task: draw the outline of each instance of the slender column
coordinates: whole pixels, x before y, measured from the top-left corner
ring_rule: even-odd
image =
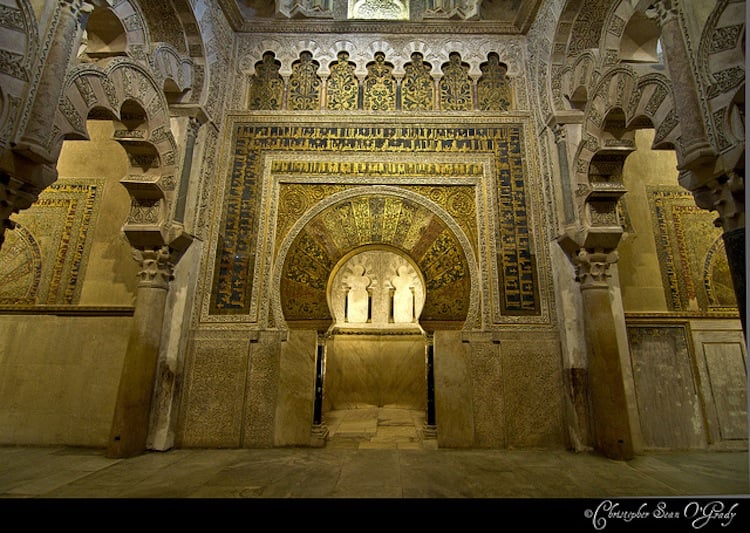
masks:
[[[616,324],[609,298],[608,271],[611,264],[617,261],[616,251],[588,250],[582,247],[573,259],[581,289],[584,318],[584,328],[588,348],[589,386],[595,448],[609,458],[621,460],[633,459],[634,454],[633,441],[628,412],[628,407],[617,337]]]
[[[565,126],[560,124],[555,124],[552,128],[558,153],[558,157],[560,169],[561,190],[563,197],[564,221],[566,225],[571,224],[575,222],[575,212],[572,197],[570,182],[569,164],[566,143],[566,133]]]
[[[434,369],[434,335],[428,334],[426,340],[425,354],[426,366],[427,394],[427,403],[426,422],[424,430],[424,434],[425,438],[436,438],[437,432],[435,404]]]
[[[176,202],[175,213],[173,220],[179,223],[184,223],[187,197],[190,177],[192,169],[193,154],[198,131],[201,125],[200,121],[195,117],[190,117],[186,134],[185,143],[185,153],[182,166],[182,170]]]
[[[327,337],[324,335],[318,335],[317,342],[317,349],[315,369],[315,389],[312,432],[311,433],[311,445],[315,447],[324,447],[329,431],[323,420],[322,412],[323,400],[323,393],[325,370],[326,344]]]
[[[86,0],[60,0],[59,18],[54,29],[54,34],[48,55],[45,59],[43,71],[32,103],[26,130],[17,145],[16,150],[34,155],[33,159],[52,163],[57,157],[50,153],[49,137],[57,109],[55,103],[59,100],[66,71],[77,52],[79,38],[89,13],[94,9]]]
[[[323,392],[324,372],[325,342],[325,338],[319,338],[317,345],[316,370],[315,375],[315,388],[314,411],[313,425],[322,425],[322,414]]]
[[[441,109],[441,98],[440,83],[443,75],[433,75],[433,109],[437,111]]]
[[[141,263],[132,331],[129,340],[123,365],[110,435],[106,455],[115,458],[129,457],[140,454],[146,450],[152,399],[161,338],[167,293],[174,268],[169,247],[165,245],[161,247],[134,251],[134,258]]]
[[[746,289],[746,266],[745,249],[746,245],[745,236],[745,227],[725,232],[722,234],[730,272],[732,279],[740,317],[741,323],[743,330],[743,337],[747,340]]]
[[[320,101],[320,105],[319,109],[322,111],[328,109],[328,102],[327,89],[328,85],[329,75],[321,75],[321,86]]]

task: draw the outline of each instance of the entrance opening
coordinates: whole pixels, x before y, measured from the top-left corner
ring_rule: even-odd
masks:
[[[426,337],[418,321],[425,299],[425,285],[421,274],[410,258],[394,248],[379,246],[360,249],[343,258],[334,270],[329,280],[328,301],[334,319],[325,343],[325,361],[323,375],[322,417],[329,431],[327,444],[332,447],[357,448],[418,448],[422,446],[422,430],[426,421],[428,398],[426,354]]]

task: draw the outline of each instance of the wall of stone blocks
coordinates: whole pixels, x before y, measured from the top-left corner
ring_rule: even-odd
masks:
[[[435,334],[434,356],[436,421],[439,447],[528,448],[529,447],[564,448],[566,444],[563,399],[563,380],[559,338],[554,332],[503,332],[466,334],[458,331],[440,331]]]
[[[1,315],[0,320],[0,338],[4,339],[0,353],[0,444],[67,445],[101,447],[107,444],[123,360],[130,330],[131,316],[95,317],[42,315]]]

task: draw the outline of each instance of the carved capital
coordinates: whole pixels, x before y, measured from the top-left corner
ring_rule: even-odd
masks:
[[[672,0],[659,0],[653,3],[646,11],[646,15],[657,23],[661,27],[670,22],[677,20],[677,10]]]
[[[610,265],[618,261],[618,253],[614,250],[592,249],[581,248],[573,258],[573,263],[576,269],[576,281],[581,282],[581,289],[594,288],[608,288],[609,269]]]
[[[713,224],[721,228],[726,232],[744,227],[744,178],[735,172],[731,171],[707,182],[692,191],[696,204],[699,208],[718,212],[718,217]]]
[[[564,143],[567,138],[567,134],[565,126],[560,124],[552,124],[551,129],[554,135],[554,140],[556,144]]]
[[[141,268],[138,274],[138,286],[152,288],[168,289],[169,283],[173,278],[174,264],[172,254],[169,246],[165,246],[133,250],[133,257],[139,263]]]
[[[10,217],[14,214],[31,206],[38,198],[39,191],[29,189],[26,183],[5,173],[0,173],[0,249],[4,240],[6,230],[15,228],[15,224]]]
[[[197,136],[199,130],[203,123],[203,121],[197,117],[191,116],[189,119],[187,133],[188,142],[193,142]]]
[[[87,15],[94,10],[94,5],[88,0],[62,0],[60,3],[62,9],[67,10],[68,13],[75,17],[82,15]]]

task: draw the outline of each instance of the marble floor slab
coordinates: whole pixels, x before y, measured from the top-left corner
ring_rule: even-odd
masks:
[[[593,453],[576,453],[565,450],[514,450],[430,448],[420,432],[425,422],[419,413],[378,409],[325,414],[331,438],[323,448],[221,449],[176,449],[164,452],[149,452],[129,459],[108,459],[100,448],[0,446],[0,513],[23,512],[27,518],[40,518],[62,510],[66,513],[97,511],[115,512],[121,521],[137,511],[177,512],[208,511],[276,512],[276,516],[292,518],[302,513],[366,512],[372,518],[391,511],[433,516],[448,512],[528,513],[534,519],[555,517],[561,523],[568,519],[578,521],[587,513],[614,500],[623,509],[636,504],[654,509],[662,501],[684,514],[693,499],[702,511],[711,500],[727,507],[735,504],[736,519],[719,529],[701,528],[700,531],[735,531],[734,524],[750,524],[750,489],[747,451],[685,451],[641,453],[629,461],[615,461]],[[594,531],[591,521],[585,521],[569,531]],[[681,531],[696,530],[689,525]]]

